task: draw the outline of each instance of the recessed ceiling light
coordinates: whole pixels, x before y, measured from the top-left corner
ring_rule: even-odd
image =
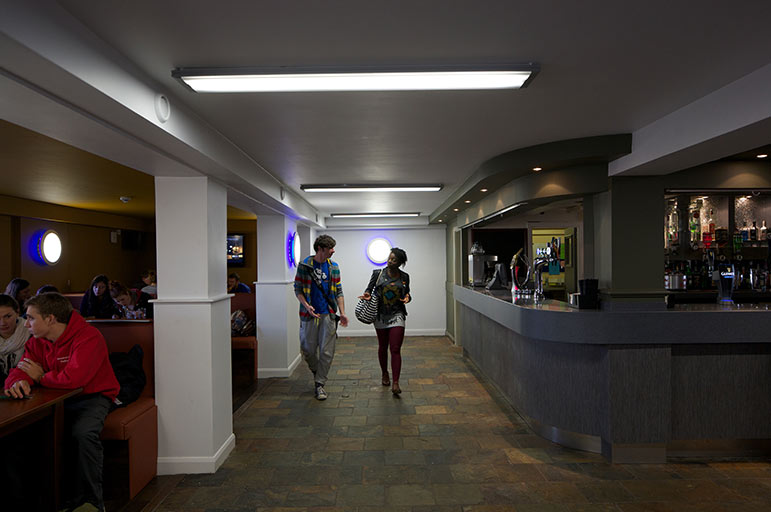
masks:
[[[339,213],[331,214],[331,217],[336,218],[369,218],[392,217],[418,217],[420,214],[416,212],[405,212],[401,213]]]
[[[441,219],[440,219],[437,221],[441,223],[444,221]]]
[[[540,171],[543,169],[540,167],[534,167],[532,170],[536,172]]]
[[[483,188],[479,190],[484,193],[488,191],[488,189],[487,188]]]
[[[761,159],[769,157],[768,156],[768,154],[759,154],[758,153],[757,158]]]
[[[453,208],[453,211],[457,212],[460,210],[457,208]]]
[[[433,192],[442,190],[442,184],[395,185],[369,185],[363,184],[359,185],[351,184],[328,184],[314,185],[304,184],[299,187],[306,192]]]
[[[423,67],[409,66],[376,68],[371,66],[342,68],[320,67],[221,68],[175,68],[171,74],[195,92],[224,93],[251,92],[392,91],[423,90],[453,90],[514,89],[524,87],[537,72],[540,66],[532,64],[517,65],[507,64],[482,67],[443,66]]]
[[[472,202],[469,200],[465,200],[464,203],[469,204]]]

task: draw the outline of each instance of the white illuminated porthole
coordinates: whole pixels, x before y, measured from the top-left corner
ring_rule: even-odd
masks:
[[[289,268],[295,268],[299,262],[301,257],[301,246],[299,236],[295,231],[288,234],[286,248],[286,257]]]
[[[53,265],[59,261],[62,251],[62,244],[59,236],[54,230],[49,230],[44,232],[40,239],[39,246],[39,255],[46,264]]]
[[[373,263],[377,265],[381,265],[387,262],[392,247],[390,242],[384,238],[375,238],[368,243],[366,251],[367,258]]]
[[[299,262],[302,254],[301,249],[301,242],[299,237],[296,232],[293,238],[292,249],[292,257],[295,267]]]

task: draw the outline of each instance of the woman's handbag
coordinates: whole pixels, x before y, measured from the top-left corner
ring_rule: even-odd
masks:
[[[360,298],[355,308],[355,317],[361,322],[365,324],[372,324],[377,317],[379,302],[379,293],[374,289],[369,300],[361,299]]]
[[[372,324],[377,317],[379,304],[379,293],[376,285],[373,289],[369,300],[361,299],[360,298],[355,308],[355,317],[361,322],[365,324]],[[383,273],[382,269],[381,272],[376,283],[378,282]]]

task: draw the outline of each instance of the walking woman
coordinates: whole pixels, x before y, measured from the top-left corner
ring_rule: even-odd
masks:
[[[387,261],[387,267],[382,270],[377,269],[373,271],[370,281],[364,293],[360,298],[370,301],[372,290],[377,289],[380,296],[377,318],[374,322],[379,344],[378,356],[382,374],[382,385],[387,386],[392,385],[392,392],[395,396],[401,393],[399,382],[401,366],[401,357],[400,350],[404,339],[405,325],[407,313],[405,305],[411,301],[410,290],[410,279],[408,274],[400,269],[407,261],[407,256],[404,250],[393,247]],[[389,378],[388,365],[388,357],[389,349],[391,354],[391,366],[393,377],[393,384]]]

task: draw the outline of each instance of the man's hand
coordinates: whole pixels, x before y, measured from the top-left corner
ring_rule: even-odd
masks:
[[[371,294],[368,292],[364,292],[364,294],[360,296],[357,297],[358,299],[369,300],[371,299]]]
[[[23,358],[18,364],[17,367],[24,371],[34,382],[39,383],[41,379],[45,372],[41,365],[27,358]]]
[[[403,298],[399,300],[405,304],[410,302],[411,300],[411,298],[409,294],[410,293],[406,294],[404,298]]]
[[[348,325],[348,318],[345,314],[341,314],[340,317],[340,323],[343,327],[347,327]]]
[[[314,318],[320,318],[320,314],[315,313],[315,308],[311,305],[307,303],[304,306],[310,315]]]
[[[29,383],[25,380],[21,380],[16,382],[8,389],[4,390],[4,394],[13,398],[17,399],[21,399],[29,396],[31,392],[31,387]]]

